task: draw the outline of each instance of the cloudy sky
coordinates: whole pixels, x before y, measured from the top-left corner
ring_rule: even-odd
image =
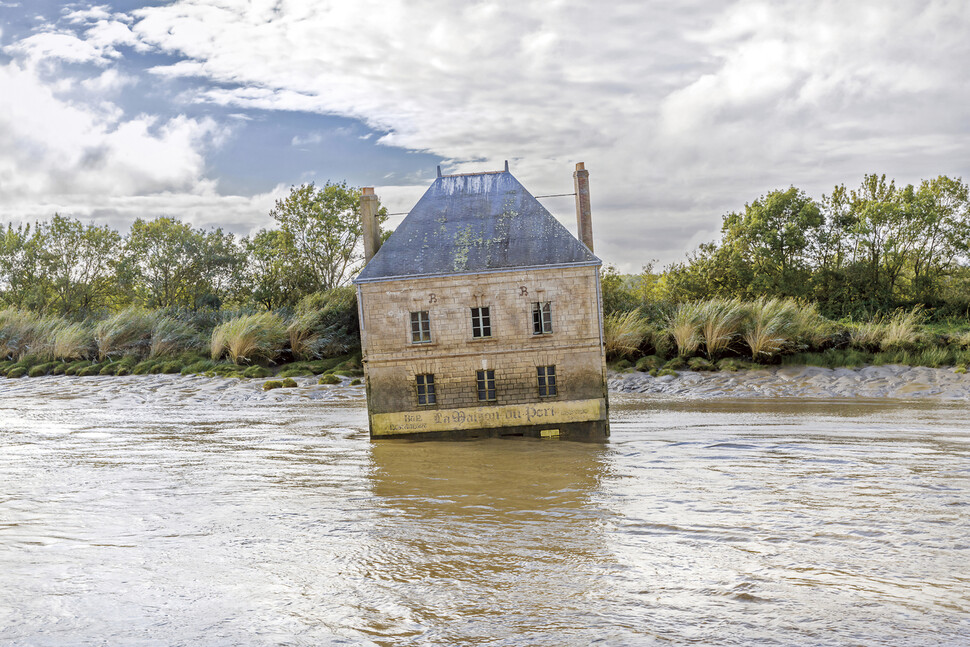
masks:
[[[605,261],[631,272],[653,258],[664,264],[717,235],[721,216],[768,191],[795,185],[818,197],[839,182],[857,184],[865,172],[885,173],[903,184],[943,174],[970,178],[970,4],[962,0],[919,1],[641,0],[595,4],[573,0],[527,2],[418,0],[159,0],[62,3],[45,0],[0,0],[0,221],[36,220],[56,212],[123,228],[136,217],[175,216],[201,226],[221,226],[243,235],[268,224],[272,202],[301,181],[345,180],[354,185],[374,185],[390,211],[406,211],[426,189],[440,163],[446,173],[499,169],[507,158],[516,176],[536,195],[571,192],[574,163],[582,160],[590,171],[596,251]],[[569,197],[542,200],[554,214],[575,232],[574,205]]]

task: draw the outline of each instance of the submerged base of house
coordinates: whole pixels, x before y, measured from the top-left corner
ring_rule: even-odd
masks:
[[[377,414],[371,415],[371,435],[373,439],[400,438],[438,440],[443,439],[466,439],[496,437],[519,437],[552,438],[586,441],[605,441],[609,435],[606,399],[592,399],[588,400],[558,401],[529,404],[478,407],[459,409],[443,409]]]

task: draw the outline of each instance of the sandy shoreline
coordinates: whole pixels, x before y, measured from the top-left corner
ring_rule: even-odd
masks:
[[[829,400],[834,399],[936,399],[949,401],[970,400],[970,374],[958,374],[951,368],[936,368],[887,365],[858,368],[836,368],[786,366],[734,372],[678,372],[678,376],[652,377],[646,373],[610,373],[609,391],[620,393],[635,393],[687,399],[754,398],[791,398]]]
[[[932,368],[889,365],[859,368],[779,367],[733,372],[679,372],[677,377],[669,376],[655,378],[646,373],[610,373],[609,392],[679,399],[735,399],[792,398],[822,400],[874,399],[970,401],[970,374],[958,374],[951,368]],[[264,379],[209,378],[202,376],[158,375],[121,376],[54,376],[0,380],[0,399],[31,398],[82,399],[88,403],[107,402],[134,406],[147,403],[176,402],[184,403],[310,401],[355,402],[364,400],[364,387],[349,385],[349,377],[339,385],[318,385],[315,377],[295,378],[298,387],[263,391]]]

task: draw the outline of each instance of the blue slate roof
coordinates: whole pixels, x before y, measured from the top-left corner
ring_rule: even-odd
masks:
[[[560,223],[507,171],[456,175],[438,177],[428,190],[353,282],[362,283],[392,278],[458,274],[555,265],[600,265],[601,261],[595,256]]]

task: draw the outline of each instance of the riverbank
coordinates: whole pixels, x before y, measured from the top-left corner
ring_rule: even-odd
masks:
[[[679,399],[737,399],[790,398],[824,400],[877,399],[932,399],[950,401],[970,400],[970,374],[957,373],[951,368],[934,368],[888,365],[857,368],[836,368],[782,366],[751,370],[711,372],[680,371],[675,375],[653,377],[643,372],[621,373],[610,371],[608,384],[611,393],[625,393]],[[167,374],[126,376],[53,376],[0,380],[0,391],[4,396],[61,399],[82,399],[90,403],[104,402],[116,406],[136,406],[147,403],[172,402],[192,403],[246,401],[251,402],[287,402],[316,400],[343,401],[363,401],[364,386],[353,384],[353,378],[343,377],[338,385],[319,384],[317,377],[294,377],[295,387],[264,390],[266,380]]]
[[[828,368],[809,366],[784,366],[750,370],[709,372],[680,371],[673,375],[655,377],[643,372],[622,373],[610,372],[609,391],[621,393],[632,393],[690,399],[748,398],[863,399],[913,399],[970,400],[970,374],[956,372],[953,368],[936,368],[895,365],[885,365],[856,368]]]

